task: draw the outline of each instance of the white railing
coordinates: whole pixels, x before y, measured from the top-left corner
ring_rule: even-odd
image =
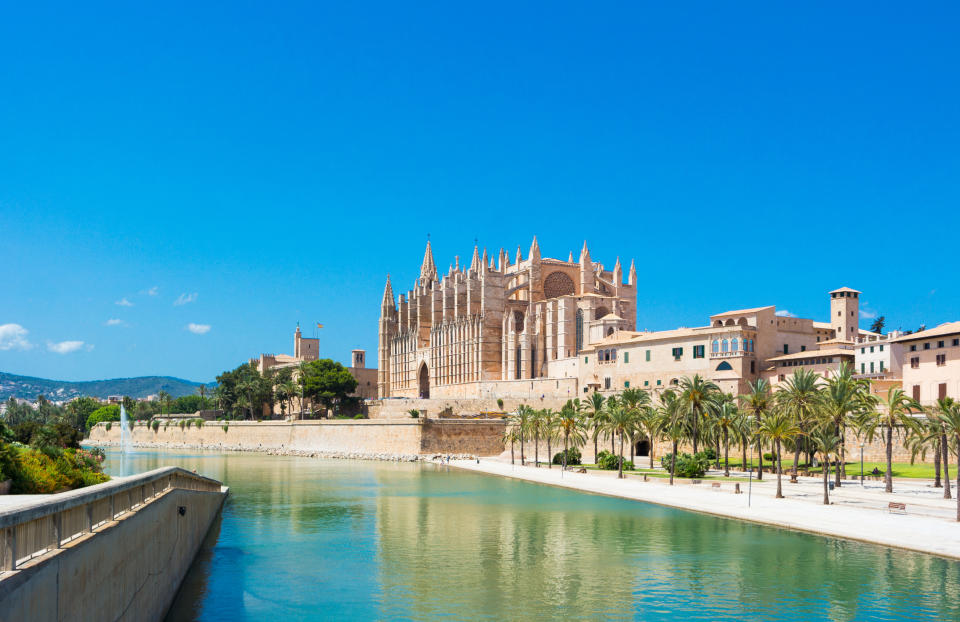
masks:
[[[219,492],[223,489],[221,483],[177,467],[164,467],[138,475],[54,495],[31,504],[0,513],[0,571],[12,571],[28,560],[58,548],[63,544],[89,533],[94,533],[108,523],[173,489]]]

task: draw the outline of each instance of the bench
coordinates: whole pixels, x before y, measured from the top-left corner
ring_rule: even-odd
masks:
[[[719,491],[721,487],[721,484],[718,482],[714,482],[712,483],[711,484],[711,489],[715,489],[715,490]]]
[[[897,513],[906,514],[906,504],[899,502],[890,502],[888,505],[888,513]]]

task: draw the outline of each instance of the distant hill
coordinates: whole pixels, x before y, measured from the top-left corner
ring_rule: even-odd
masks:
[[[33,400],[40,393],[52,401],[68,400],[81,396],[104,398],[110,395],[121,395],[139,398],[165,391],[175,398],[196,393],[196,388],[203,384],[172,377],[154,376],[73,382],[22,376],[0,372],[0,401],[5,401],[11,397]],[[214,382],[206,386],[214,386]]]

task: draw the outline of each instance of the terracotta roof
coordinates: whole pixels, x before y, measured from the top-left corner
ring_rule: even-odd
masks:
[[[611,313],[600,318],[601,321],[608,320],[612,320],[621,321],[624,319],[623,318],[615,314]]]
[[[863,293],[859,291],[848,287],[842,287],[840,288],[832,291],[828,293],[831,293],[846,292],[861,293]]]
[[[810,350],[788,354],[770,358],[769,361],[780,361],[834,356],[844,356],[855,357],[855,350],[851,349],[831,348],[818,350]]]
[[[948,322],[940,325],[934,328],[911,334],[892,340],[890,342],[900,342],[924,339],[960,333],[960,321]]]
[[[827,322],[823,322],[813,321],[813,325],[815,328],[822,329],[832,329],[833,327],[831,323]]]
[[[747,314],[754,313],[765,310],[775,308],[775,306],[772,305],[768,306],[753,308],[727,311],[722,313],[715,314],[710,316],[711,319],[715,317],[738,314]]]

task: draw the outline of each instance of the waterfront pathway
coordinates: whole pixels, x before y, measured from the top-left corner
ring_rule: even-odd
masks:
[[[895,481],[893,494],[883,493],[883,482],[867,481],[862,488],[859,482],[844,481],[843,486],[831,492],[832,506],[823,505],[822,479],[810,477],[791,484],[786,474],[783,479],[784,499],[775,499],[776,476],[766,475],[762,482],[753,479],[752,494],[748,494],[748,482],[739,482],[743,494],[734,494],[734,481],[721,481],[719,489],[710,486],[717,480],[704,480],[696,486],[684,481],[671,487],[666,479],[651,478],[645,482],[641,475],[633,474],[623,480],[616,479],[616,472],[589,471],[584,474],[554,468],[513,465],[496,458],[486,458],[479,461],[454,460],[450,464],[459,468],[594,493],[614,496],[823,535],[851,539],[960,559],[960,523],[955,522],[956,500],[942,500],[942,489],[934,489],[927,480]],[[890,501],[906,503],[906,514],[894,514],[887,510]]]

